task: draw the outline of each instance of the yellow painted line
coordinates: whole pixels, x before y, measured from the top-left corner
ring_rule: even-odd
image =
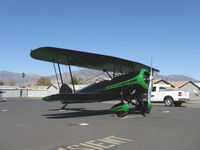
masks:
[[[120,119],[125,119],[134,118],[138,117],[138,115],[128,115],[123,117]]]
[[[108,115],[113,117],[116,118],[124,119],[135,118],[140,117],[142,116],[138,114],[136,115],[127,115],[123,117],[119,117],[115,114],[110,114],[112,115]]]

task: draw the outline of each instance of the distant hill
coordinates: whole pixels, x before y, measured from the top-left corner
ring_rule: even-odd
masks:
[[[7,71],[0,71],[0,80],[2,80],[4,82],[8,82],[9,80],[13,80],[17,81],[16,85],[21,85],[25,83],[25,85],[35,84],[37,81],[41,76],[29,73],[25,74],[25,78],[23,79],[22,80],[21,73],[15,73]],[[109,77],[107,74],[102,72],[102,71],[87,69],[81,69],[83,70],[74,71],[72,75],[82,79],[84,81],[83,84],[85,84],[96,81],[97,80],[101,80]],[[169,81],[188,81],[199,82],[199,81],[193,78],[183,75],[165,75],[167,76],[162,75],[158,75],[154,78],[159,79],[163,79]],[[70,82],[70,76],[69,72],[65,72],[67,73],[63,73],[63,80],[66,82]],[[56,83],[56,76],[54,75],[50,76],[47,76],[53,81],[51,82]]]
[[[15,80],[17,83],[15,84],[20,85],[23,83],[25,83],[25,85],[31,84],[38,80],[41,76],[33,74],[29,74],[31,73],[27,74],[25,72],[25,76],[22,80],[22,75],[21,73],[17,73],[6,71],[0,71],[0,80],[1,80],[5,83],[11,80]]]
[[[95,81],[98,80],[109,78],[110,77],[101,71],[89,69],[81,69],[83,70],[73,71],[72,75],[82,79],[82,84],[87,84]],[[70,73],[68,72],[66,72],[62,74],[63,80],[66,82],[70,82],[71,80]],[[53,76],[49,76],[54,83],[56,82],[56,77],[54,74]]]
[[[198,82],[200,81],[193,78],[183,75],[165,75],[167,76],[162,75],[158,75],[157,74],[156,79],[163,79],[167,81],[187,81]]]
[[[85,84],[96,81],[97,80],[106,79],[104,78],[109,78],[109,76],[105,73],[104,73],[101,71],[89,69],[81,69],[83,70],[74,71],[72,74],[77,77],[83,79],[81,80],[86,81],[82,83]],[[158,75],[154,77],[157,79],[163,79],[169,81],[186,81],[199,82],[199,81],[191,77],[190,77],[183,75]],[[69,72],[65,72],[67,73],[63,73],[63,80],[66,82],[70,82],[70,76]],[[49,76],[54,83],[56,83],[56,77],[54,74],[53,76]],[[89,79],[91,80],[86,80]],[[111,74],[112,76],[112,73]]]

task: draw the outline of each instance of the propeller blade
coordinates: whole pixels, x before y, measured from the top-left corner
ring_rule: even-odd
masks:
[[[150,82],[149,80],[148,93],[148,99],[147,97],[148,103],[148,108],[151,109],[152,108],[151,97],[152,88],[153,82],[152,83],[153,75],[152,63],[152,59],[151,58],[151,63],[150,76],[149,78]]]

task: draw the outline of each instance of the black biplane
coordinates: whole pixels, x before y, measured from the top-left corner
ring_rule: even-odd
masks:
[[[112,107],[110,111],[115,111],[119,116],[123,116],[129,112],[131,103],[134,106],[135,110],[140,111],[143,115],[150,112],[152,105],[150,101],[151,95],[151,85],[152,75],[159,70],[140,63],[119,58],[115,57],[97,54],[79,51],[74,50],[57,48],[51,47],[43,47],[32,50],[30,54],[32,58],[49,62],[57,63],[59,71],[61,83],[60,92],[57,94],[44,97],[43,100],[50,102],[55,101],[59,101],[65,105],[61,108],[63,109],[65,108],[67,104],[76,103],[87,103],[107,101],[116,100],[120,100],[120,102]],[[80,90],[75,91],[72,75],[71,66],[75,66],[80,67],[98,70],[100,70],[107,74],[110,78],[110,80],[103,80],[97,83],[92,83]],[[68,84],[64,83],[62,77],[60,69],[60,64],[67,65],[69,66],[69,70],[73,87],[73,89],[70,88]],[[57,79],[58,79],[57,73],[56,75]],[[55,63],[54,68],[55,70]]]

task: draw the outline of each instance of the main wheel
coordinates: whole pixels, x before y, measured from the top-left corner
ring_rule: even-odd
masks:
[[[129,112],[123,111],[119,111],[117,112],[116,113],[117,117],[125,117],[128,113]]]
[[[164,100],[165,106],[171,106],[169,107],[173,106],[174,102],[173,98],[169,96],[167,96],[167,98],[166,96]]]
[[[145,111],[145,114],[149,114],[151,111],[152,110],[148,108],[148,102],[144,102],[145,109],[144,113]]]

